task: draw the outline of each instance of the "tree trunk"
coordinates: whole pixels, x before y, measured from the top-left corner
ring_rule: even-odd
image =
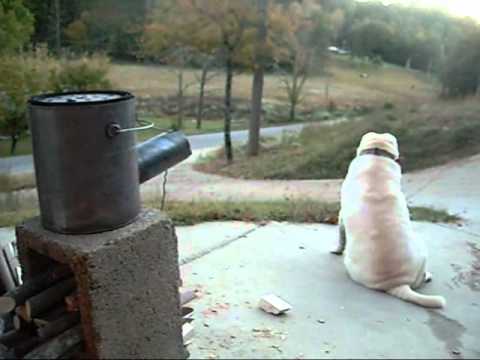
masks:
[[[183,90],[184,92],[183,83],[183,69],[181,69],[178,73],[177,77],[178,83],[178,92],[177,105],[178,105],[177,122],[176,126],[177,130],[179,130],[183,128],[183,123],[184,101],[184,95]]]
[[[225,68],[226,72],[225,95],[224,104],[225,108],[224,119],[224,131],[225,151],[226,159],[229,164],[233,162],[233,152],[231,138],[231,96],[233,77],[233,53],[232,49],[227,48],[226,55],[226,66]]]
[[[255,68],[252,86],[251,111],[251,116],[249,126],[248,151],[248,156],[257,156],[259,152],[260,142],[260,131],[262,108],[262,104],[264,81],[264,66],[265,68],[263,52],[265,45],[267,34],[266,11],[267,13],[268,0],[257,0],[257,11],[259,12],[261,20],[258,25],[257,32],[257,42],[255,52]]]
[[[296,108],[298,100],[298,74],[296,66],[295,66],[293,70],[292,77],[292,83],[289,95],[290,107],[289,121],[293,122],[295,121],[296,113]]]
[[[297,105],[296,101],[292,100],[290,105],[290,109],[289,120],[290,122],[294,122],[295,121],[296,113],[296,105]]]
[[[254,75],[252,89],[252,94],[251,105],[252,111],[249,126],[248,151],[248,156],[257,156],[259,152],[260,130],[261,121],[262,105],[263,90],[264,80],[264,70],[262,66],[258,66],[255,70]]]
[[[55,47],[57,56],[59,56],[61,51],[61,16],[60,12],[61,12],[60,4],[60,0],[55,0],[54,4],[55,6]]]
[[[196,127],[197,129],[201,129],[202,125],[203,115],[204,99],[204,95],[209,66],[207,63],[202,69],[201,79],[200,82],[200,91],[199,95],[197,112]]]
[[[11,135],[11,142],[10,155],[12,155],[13,156],[16,150],[16,148],[18,140],[18,136],[16,135]]]

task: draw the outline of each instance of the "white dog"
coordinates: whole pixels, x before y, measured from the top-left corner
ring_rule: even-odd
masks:
[[[351,278],[367,287],[385,292],[410,302],[432,308],[443,308],[446,303],[444,297],[422,295],[412,290],[431,280],[431,276],[426,270],[427,250],[423,241],[414,236],[405,197],[401,190],[401,167],[396,161],[400,157],[396,138],[390,134],[368,133],[362,137],[356,157],[350,165],[341,190],[341,210],[339,215],[340,233],[340,247],[332,253],[340,255],[345,250],[345,266]]]

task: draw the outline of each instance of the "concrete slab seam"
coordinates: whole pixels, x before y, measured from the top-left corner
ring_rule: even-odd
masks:
[[[224,240],[222,242],[208,248],[202,250],[196,253],[186,257],[179,260],[179,265],[182,266],[186,264],[190,263],[203,257],[215,251],[225,247],[241,239],[246,237],[260,228],[263,225],[259,225],[254,228],[247,231],[231,239]]]

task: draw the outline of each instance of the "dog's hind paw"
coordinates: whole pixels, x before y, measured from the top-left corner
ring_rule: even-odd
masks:
[[[335,255],[339,256],[343,255],[343,250],[332,250],[334,251],[330,251],[330,253]]]

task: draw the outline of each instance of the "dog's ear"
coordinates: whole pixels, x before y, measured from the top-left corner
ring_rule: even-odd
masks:
[[[361,141],[366,141],[372,138],[377,138],[381,135],[379,133],[373,132],[369,132],[365,134],[364,134],[361,139]]]
[[[383,138],[384,139],[394,145],[397,146],[398,143],[396,138],[393,134],[389,133],[385,133],[381,134]]]

